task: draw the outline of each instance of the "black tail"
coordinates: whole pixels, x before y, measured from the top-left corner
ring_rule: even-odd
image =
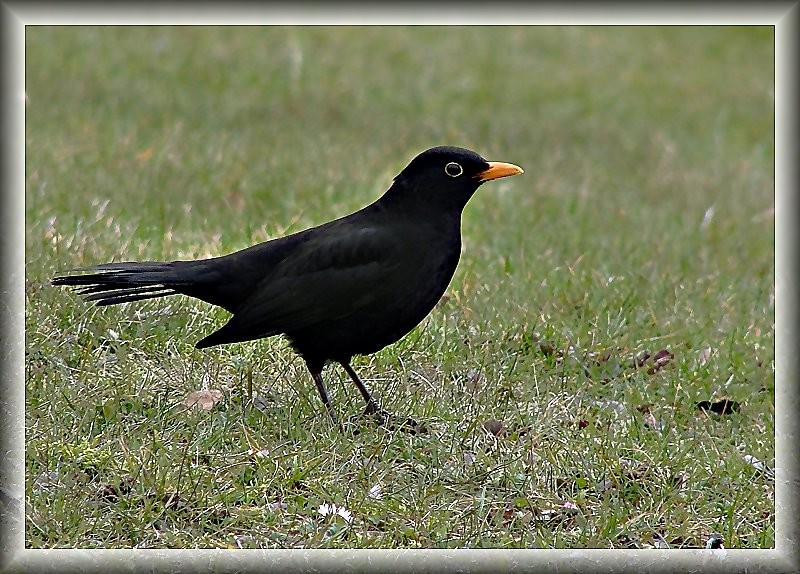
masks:
[[[59,276],[52,279],[51,284],[78,287],[78,293],[85,296],[86,301],[94,301],[99,306],[104,306],[166,296],[184,292],[179,288],[186,285],[186,280],[181,278],[181,266],[191,262],[124,262],[104,264],[76,270],[77,271],[96,271],[95,273]]]

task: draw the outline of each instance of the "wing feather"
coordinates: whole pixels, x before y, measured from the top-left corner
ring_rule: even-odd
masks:
[[[394,298],[398,283],[402,284],[403,241],[386,227],[362,227],[340,226],[328,233],[311,237],[296,247],[290,256],[274,266],[254,288],[251,295],[237,307],[236,312],[226,325],[199,343],[201,347],[262,337],[305,329],[319,323],[345,318],[369,305],[380,305]]]

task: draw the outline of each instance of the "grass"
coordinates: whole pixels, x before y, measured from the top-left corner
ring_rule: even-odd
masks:
[[[28,28],[26,35],[26,545],[33,548],[605,548],[698,547],[717,532],[729,548],[774,548],[774,480],[748,463],[747,454],[774,467],[774,319],[773,30],[767,27],[207,28]],[[461,145],[525,168],[526,175],[485,185],[464,211],[462,261],[446,296],[426,320],[402,341],[354,364],[386,409],[426,422],[432,432],[418,436],[371,427],[343,437],[329,422],[302,363],[279,338],[199,352],[192,345],[224,322],[225,312],[184,297],[99,309],[47,283],[60,270],[114,260],[180,259],[219,255],[348,213],[374,200],[417,152],[438,144]],[[345,418],[361,412],[360,396],[341,370],[329,366],[325,373],[336,408]],[[185,397],[203,388],[222,391],[211,410],[184,406]],[[733,414],[708,414],[695,404],[726,398],[741,404]],[[352,517],[319,514],[323,503],[346,508]]]

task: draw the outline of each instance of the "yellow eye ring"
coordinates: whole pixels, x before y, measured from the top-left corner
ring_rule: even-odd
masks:
[[[461,165],[455,162],[449,162],[445,167],[445,172],[448,176],[453,177],[458,177],[463,173],[463,169]]]

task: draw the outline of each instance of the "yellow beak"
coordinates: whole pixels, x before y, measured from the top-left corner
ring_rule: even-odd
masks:
[[[518,175],[524,173],[523,169],[516,165],[502,162],[489,162],[489,168],[477,174],[477,178],[482,182],[504,177]]]

